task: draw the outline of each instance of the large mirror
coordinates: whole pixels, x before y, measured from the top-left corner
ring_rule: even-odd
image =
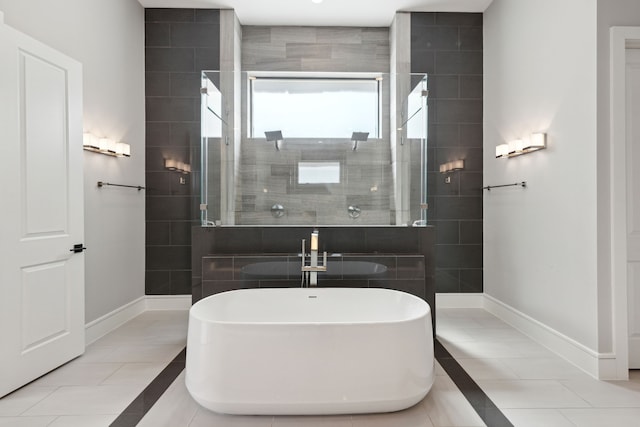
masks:
[[[201,216],[202,226],[233,225],[425,225],[427,212],[427,76],[368,73],[265,73],[204,71],[202,75],[202,142]]]

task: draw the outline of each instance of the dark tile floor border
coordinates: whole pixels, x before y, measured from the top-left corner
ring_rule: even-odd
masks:
[[[174,381],[180,373],[184,370],[186,361],[186,346],[163,370],[132,402],[110,425],[110,427],[135,427]]]
[[[438,340],[434,342],[434,353],[437,360],[477,413],[488,427],[513,427],[513,425],[499,409]],[[135,427],[185,368],[186,358],[186,346],[163,370],[134,400],[113,422],[109,427]]]
[[[473,379],[469,375],[455,359],[438,340],[435,340],[434,347],[435,358],[440,364],[471,405],[476,412],[488,427],[514,427],[513,425]]]

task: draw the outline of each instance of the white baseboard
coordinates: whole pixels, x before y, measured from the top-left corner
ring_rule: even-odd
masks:
[[[486,310],[560,356],[595,378],[602,380],[609,379],[617,379],[616,359],[613,353],[599,353],[589,348],[543,323],[484,293],[484,306]]]
[[[480,293],[436,293],[436,308],[484,308],[484,294]]]
[[[483,308],[494,315],[560,356],[595,378],[602,380],[627,379],[619,377],[618,362],[614,353],[599,353],[591,349],[535,319],[504,303],[487,294],[479,293],[470,294],[460,293],[437,293],[436,298],[436,308]]]
[[[85,325],[85,345],[88,345],[132,319],[146,311],[157,310],[188,310],[191,306],[191,295],[163,295],[159,296],[143,296],[116,309]]]
[[[146,310],[189,310],[192,304],[192,295],[146,295]]]
[[[146,310],[145,296],[141,297],[110,312],[92,321],[85,325],[85,343],[88,345],[130,320],[142,313]]]

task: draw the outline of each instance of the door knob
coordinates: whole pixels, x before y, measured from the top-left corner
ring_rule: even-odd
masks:
[[[77,253],[78,253],[82,252],[88,248],[84,247],[82,243],[78,244],[74,244],[73,248],[69,250],[72,252]]]

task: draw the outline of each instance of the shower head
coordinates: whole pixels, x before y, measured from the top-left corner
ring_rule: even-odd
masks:
[[[364,142],[368,140],[368,138],[369,132],[353,132],[352,134],[351,141],[353,141],[353,145],[352,147],[353,151],[357,151],[357,146],[359,141]]]
[[[281,130],[276,130],[278,131],[264,131],[267,142],[274,142],[275,147],[278,152],[280,148],[279,146],[279,142],[283,140],[283,138]]]

